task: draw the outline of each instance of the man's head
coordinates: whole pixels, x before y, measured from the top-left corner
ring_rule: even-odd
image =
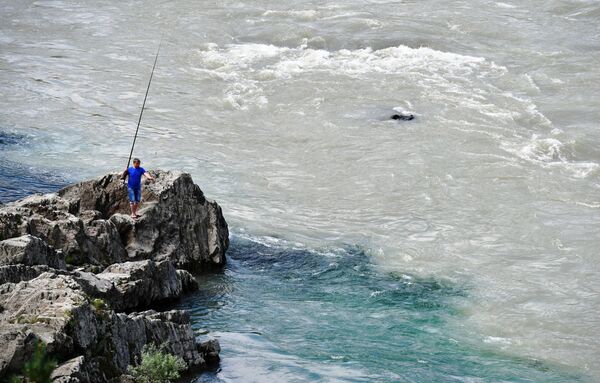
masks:
[[[139,167],[141,162],[139,158],[134,158],[133,161],[133,165],[136,169],[137,168]]]

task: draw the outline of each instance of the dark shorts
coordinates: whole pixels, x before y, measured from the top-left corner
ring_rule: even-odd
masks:
[[[139,188],[128,188],[128,193],[130,202],[133,203],[139,203],[141,200],[141,187]]]

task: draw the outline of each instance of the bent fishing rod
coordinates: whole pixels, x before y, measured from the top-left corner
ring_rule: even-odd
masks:
[[[140,113],[135,133],[126,169],[128,169],[130,165],[131,160],[138,134],[146,102],[151,84],[157,61],[161,47],[163,39],[164,34],[161,38],[157,51],[152,69],[147,88]]]

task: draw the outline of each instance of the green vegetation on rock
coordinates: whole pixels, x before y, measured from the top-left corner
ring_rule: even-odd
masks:
[[[99,298],[96,298],[91,301],[91,303],[96,311],[101,311],[107,308],[107,306],[104,300]]]
[[[187,369],[185,361],[181,358],[164,351],[153,344],[146,344],[143,348],[139,365],[129,367],[129,372],[134,378],[137,383],[166,383],[179,378],[181,372]]]

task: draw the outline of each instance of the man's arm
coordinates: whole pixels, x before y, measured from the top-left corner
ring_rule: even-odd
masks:
[[[144,177],[145,177],[149,180],[154,181],[155,179],[154,177],[150,175],[150,173],[146,171],[146,172],[143,173]]]

